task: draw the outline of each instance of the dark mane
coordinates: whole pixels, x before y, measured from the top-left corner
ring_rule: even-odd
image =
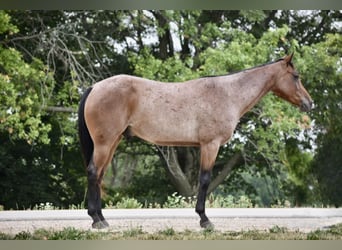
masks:
[[[215,77],[226,76],[235,74],[250,70],[261,67],[275,63],[283,60],[283,58],[281,58],[275,61],[273,61],[260,65],[259,65],[249,68],[237,71],[231,72],[226,74],[218,75],[213,75],[199,77],[202,78],[210,78]],[[291,62],[291,67],[293,67],[292,63]]]

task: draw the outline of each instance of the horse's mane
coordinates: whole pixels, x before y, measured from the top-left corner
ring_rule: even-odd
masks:
[[[260,65],[259,65],[249,68],[237,71],[230,72],[226,74],[217,75],[213,75],[203,76],[199,78],[207,78],[218,77],[231,75],[243,72],[254,69],[258,68],[272,64],[276,63],[280,61],[284,60],[284,58],[280,58],[280,59],[275,60],[277,61],[273,61]],[[291,62],[290,66],[293,67],[292,63]]]

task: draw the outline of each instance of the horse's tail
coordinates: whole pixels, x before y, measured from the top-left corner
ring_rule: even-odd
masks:
[[[80,143],[81,149],[83,156],[84,162],[86,166],[86,168],[89,164],[93,154],[94,146],[93,142],[91,138],[85,121],[84,114],[85,103],[89,94],[93,88],[89,87],[85,92],[81,98],[78,111],[78,128]]]

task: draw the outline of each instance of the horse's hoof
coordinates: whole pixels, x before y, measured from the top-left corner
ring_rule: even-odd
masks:
[[[105,220],[100,221],[106,226],[104,227],[109,227],[109,223]]]
[[[103,229],[108,227],[110,225],[105,221],[97,221],[99,222],[95,222],[92,224],[92,228],[97,229]]]
[[[212,230],[214,230],[214,225],[209,221],[211,220],[202,221],[201,219],[200,224],[200,226],[205,229]]]

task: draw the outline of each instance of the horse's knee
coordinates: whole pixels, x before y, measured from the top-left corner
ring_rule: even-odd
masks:
[[[199,179],[200,184],[200,188],[208,188],[208,187],[210,183],[211,176],[211,172],[209,171],[201,171],[200,176],[200,181]]]

